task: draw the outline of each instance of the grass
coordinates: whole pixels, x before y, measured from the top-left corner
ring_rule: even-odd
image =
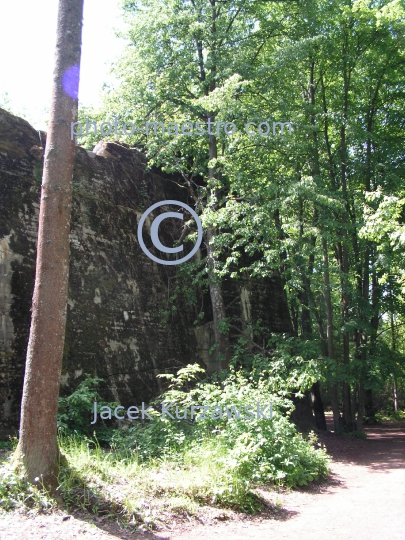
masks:
[[[196,364],[178,370],[177,377],[171,379],[169,390],[158,399],[167,403],[188,404],[191,398],[197,403],[215,404],[220,410],[231,404],[241,408],[256,403],[272,403],[273,417],[235,419],[221,413],[218,417],[207,417],[190,422],[164,418],[156,411],[152,420],[144,424],[134,423],[128,429],[112,427],[97,431],[99,438],[107,448],[101,446],[85,421],[97,395],[93,387],[99,381],[89,378],[82,382],[71,396],[60,399],[60,414],[58,419],[60,430],[59,446],[66,459],[61,463],[58,492],[58,498],[67,509],[88,511],[98,515],[113,516],[123,523],[142,524],[153,529],[159,522],[170,521],[180,514],[193,515],[206,512],[201,507],[214,507],[254,514],[263,508],[264,503],[255,490],[259,485],[302,486],[328,475],[328,457],[323,449],[317,448],[317,439],[314,433],[303,435],[297,432],[287,413],[292,407],[291,402],[270,392],[267,380],[255,381],[247,378],[240,372],[232,372],[221,382],[199,381],[191,393],[183,389],[184,384],[192,381],[201,370]],[[51,510],[56,503],[39,485],[29,485],[5,462],[0,473],[0,509],[29,508],[44,511]]]
[[[375,417],[377,421],[398,421],[405,420],[405,411],[400,410],[396,411],[390,410],[392,411],[376,413]]]
[[[211,459],[213,454],[225,456],[227,449],[216,446],[212,442],[202,444],[197,452],[191,447],[184,450],[181,459],[165,458],[140,461],[136,452],[105,450],[95,441],[71,436],[59,440],[62,453],[66,456],[69,466],[61,468],[58,491],[67,510],[85,510],[95,514],[117,518],[126,523],[143,524],[152,529],[160,522],[171,521],[175,515],[198,515],[202,505],[216,506],[253,513],[261,509],[263,505],[259,497],[250,491],[250,484],[235,472],[220,466],[218,461]],[[41,487],[28,484],[11,469],[6,459],[0,466],[0,509],[7,510],[22,508],[45,512],[53,510],[58,504]]]
[[[78,505],[75,499],[76,487],[80,482],[92,490],[92,495],[104,506],[102,499],[108,504],[112,503],[121,507],[121,512],[130,519],[134,517],[148,523],[156,519],[160,513],[168,510],[175,512],[184,511],[193,516],[201,504],[216,505],[254,512],[261,506],[249,492],[249,483],[235,472],[220,466],[220,462],[212,459],[213,452],[217,456],[225,455],[228,449],[219,447],[211,442],[200,445],[197,452],[191,445],[176,459],[172,457],[151,459],[141,463],[136,451],[107,451],[91,441],[68,437],[61,440],[61,448],[68,460],[70,468],[62,472],[61,492],[67,504]]]
[[[235,511],[253,514],[265,507],[264,499],[257,495],[256,485],[304,485],[316,479],[326,477],[328,459],[324,451],[314,449],[315,439],[310,436],[306,442],[300,434],[288,437],[277,430],[277,424],[265,439],[259,425],[249,424],[250,433],[234,438],[220,437],[217,433],[183,440],[181,444],[162,447],[160,452],[138,453],[138,445],[131,444],[132,440],[129,436],[118,444],[112,443],[109,448],[101,447],[96,438],[66,433],[58,439],[62,454],[67,458],[61,463],[57,500],[49,496],[39,482],[34,485],[29,484],[12,469],[10,460],[4,459],[0,467],[0,510],[26,509],[35,512],[50,512],[59,505],[70,511],[84,511],[98,516],[111,517],[125,525],[147,527],[153,529],[180,516],[202,516],[207,513],[217,512],[212,507],[225,510],[225,514]],[[4,449],[0,456],[11,457],[12,451]],[[253,438],[257,430],[260,438],[259,443]],[[280,419],[280,425],[285,427],[285,420]],[[18,444],[15,438],[12,442],[14,447]],[[275,447],[267,447],[272,441]]]
[[[17,439],[14,437],[7,441],[1,441],[2,454],[0,454],[0,512],[11,510],[17,508],[34,509],[37,511],[47,511],[56,507],[56,500],[50,497],[41,487],[27,483],[21,475],[15,473],[8,459],[17,445]]]

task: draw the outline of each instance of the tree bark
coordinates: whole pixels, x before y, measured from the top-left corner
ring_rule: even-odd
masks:
[[[334,351],[333,330],[333,321],[332,306],[330,290],[329,261],[327,246],[327,242],[324,238],[322,242],[324,265],[324,276],[325,298],[325,303],[327,323],[327,334],[328,356],[331,360],[335,359]],[[330,386],[331,398],[334,422],[334,430],[335,432],[341,429],[341,418],[339,408],[336,382]]]
[[[365,400],[364,404],[365,414],[368,418],[368,422],[373,418],[375,413],[373,405],[373,400],[372,391],[371,389],[367,389],[366,391],[365,389]]]
[[[71,139],[71,123],[77,120],[78,102],[77,98],[81,45],[83,0],[59,0],[57,37],[49,129],[47,138],[40,206],[35,285],[32,304],[32,319],[27,354],[22,402],[19,442],[14,457],[15,464],[24,471],[27,481],[40,483],[47,489],[52,490],[56,487],[59,464],[59,451],[57,443],[57,415],[60,379],[65,333],[69,261],[69,238],[75,141]]]
[[[210,241],[216,236],[216,230],[212,227],[208,227],[205,236],[207,252],[207,258],[208,274],[210,282],[209,287],[213,315],[214,329],[214,337],[217,348],[213,351],[215,370],[226,369],[229,367],[230,354],[229,337],[226,333],[220,332],[220,327],[221,323],[226,317],[225,305],[222,292],[221,284],[215,274],[215,254]],[[217,143],[215,135],[210,135],[209,140],[209,160],[217,159]],[[215,179],[215,167],[209,167],[208,174],[210,180]],[[212,189],[211,196],[218,197],[217,189]],[[209,115],[207,120],[215,121],[214,115]]]
[[[344,326],[348,319],[349,307],[349,303],[347,291],[348,287],[348,269],[347,260],[348,262],[346,241],[337,243],[337,251],[340,274],[341,290],[341,303],[342,321]],[[350,386],[345,380],[342,384],[343,412],[343,423],[346,429],[352,430],[352,420],[351,403]],[[349,375],[350,363],[350,347],[349,332],[345,329],[342,336],[343,354],[343,364],[345,368],[345,375]]]
[[[312,404],[312,408],[314,413],[316,425],[317,429],[326,431],[327,427],[324,409],[323,403],[320,391],[320,387],[319,382],[315,382],[312,386],[311,390]]]
[[[367,241],[364,249],[363,266],[362,270],[356,227],[356,222],[355,215],[352,219],[353,227],[353,243],[356,263],[358,267],[357,274],[357,286],[359,295],[365,300],[360,312],[360,318],[362,321],[362,328],[355,331],[355,335],[356,359],[360,360],[361,364],[359,375],[359,392],[358,413],[356,421],[356,428],[359,432],[363,430],[364,415],[367,416],[365,406],[367,398],[364,386],[366,364],[367,358],[367,346],[368,336],[366,331],[368,315],[364,308],[365,306],[369,311],[370,303],[370,297],[369,293],[370,283],[370,266],[371,244]],[[366,160],[365,183],[365,191],[371,192],[372,165],[372,144],[371,135],[373,128],[374,115],[376,110],[376,105],[381,81],[378,81],[376,86],[371,104],[367,114],[367,131],[368,135],[366,143]],[[363,279],[360,278],[363,270]],[[361,352],[358,350],[361,343]]]
[[[345,209],[341,215],[342,226],[337,243],[337,251],[341,285],[342,320],[344,327],[347,323],[349,318],[349,267],[348,244],[347,238],[348,232],[348,219],[350,215],[350,210],[347,189],[347,128],[351,72],[348,57],[348,34],[345,32],[342,51],[343,69],[343,99],[342,122],[340,130],[340,166],[341,190],[345,204]],[[351,407],[350,384],[343,380],[342,386],[343,408],[343,423],[347,429],[353,429],[353,419]],[[343,332],[343,362],[345,369],[345,375],[348,376],[350,372],[350,344],[349,331],[345,328]]]
[[[355,423],[357,432],[358,431],[362,431],[364,430],[363,425],[364,420],[365,404],[365,399],[366,399],[364,386],[363,381],[363,377],[361,377],[359,383],[358,411],[356,421]]]
[[[394,411],[397,412],[398,410],[398,398],[397,383],[397,379],[394,375],[393,379],[393,383],[394,401]]]
[[[302,272],[303,278],[303,292],[301,296],[302,308],[302,329],[303,337],[312,335],[312,323],[310,313],[309,305],[311,305],[318,323],[321,340],[323,335],[323,329],[316,311],[311,290],[311,280],[313,272],[315,258],[314,251],[316,243],[316,236],[311,234],[311,245],[312,249],[307,262],[308,274],[304,268]],[[311,166],[314,181],[317,182],[320,175],[319,150],[318,135],[316,127],[315,104],[315,62],[311,59],[309,85],[310,115],[310,123],[312,127],[313,155]],[[321,395],[319,382],[315,382],[311,389],[312,407],[315,418],[316,427],[320,430],[327,430],[324,407]],[[303,243],[303,226],[304,220],[302,199],[300,196],[299,203],[300,238]],[[318,219],[318,210],[314,204],[313,213],[313,223],[314,229],[317,225]]]
[[[225,304],[220,280],[215,274],[215,253],[211,241],[215,238],[217,231],[215,227],[209,226],[205,234],[205,241],[207,252],[207,267],[209,279],[209,287],[213,317],[213,324],[214,336],[216,348],[213,352],[213,359],[212,366],[209,371],[218,371],[229,367],[230,354],[229,337],[226,333],[220,331],[221,322],[225,320],[226,316]],[[211,25],[210,66],[207,70],[204,59],[203,48],[201,40],[196,41],[200,80],[203,85],[205,95],[207,96],[216,89],[217,83],[217,48],[218,44],[217,25],[217,20],[219,13],[216,4],[216,0],[210,0],[212,10],[211,17]],[[215,136],[208,127],[209,137],[209,160],[217,159],[217,140]],[[209,203],[212,198],[217,199],[214,203],[214,209],[217,209],[219,192],[217,187],[208,186],[207,193],[207,198]],[[215,180],[216,176],[216,167],[208,167],[208,180]],[[215,123],[215,113],[209,111],[205,114],[207,122]]]
[[[393,306],[391,308],[390,318],[391,336],[391,348],[394,353],[396,350],[396,334],[394,321]],[[397,380],[396,375],[394,372],[393,379],[393,383],[394,405],[394,412],[398,411],[398,403]],[[390,295],[392,298],[392,288],[390,291]]]

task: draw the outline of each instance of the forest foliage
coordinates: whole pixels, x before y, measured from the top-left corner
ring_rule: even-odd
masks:
[[[290,1],[238,0],[126,0],[123,4],[128,28],[126,53],[113,67],[118,84],[105,90],[104,106],[98,111],[82,110],[81,115],[101,120],[117,118],[120,126],[131,120],[139,131],[115,138],[147,151],[150,164],[180,175],[204,224],[206,256],[198,268],[188,263],[190,282],[210,289],[217,335],[219,362],[229,363],[227,334],[231,325],[222,300],[221,283],[223,279],[280,275],[285,288],[295,337],[319,349],[317,357],[324,398],[334,411],[335,429],[362,429],[364,419],[374,416],[377,407],[404,407],[404,292],[405,206],[403,136],[405,10],[401,0]],[[205,134],[184,135],[173,128],[164,134],[161,125],[145,134],[145,121],[168,123],[203,122]],[[292,122],[293,131],[259,134],[258,123]],[[234,122],[238,131],[226,135],[223,125],[209,135],[207,123]],[[100,135],[90,134],[78,141],[91,146]],[[243,127],[250,121],[256,134],[248,134]],[[272,363],[266,347],[262,357]]]

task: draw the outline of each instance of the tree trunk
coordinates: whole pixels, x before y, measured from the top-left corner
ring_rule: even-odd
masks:
[[[373,405],[373,400],[372,391],[371,389],[367,389],[366,391],[365,389],[365,395],[364,400],[365,398],[364,406],[365,414],[368,418],[373,418],[375,413]]]
[[[291,415],[291,419],[296,425],[299,430],[304,432],[308,432],[314,429],[315,425],[315,420],[312,409],[311,396],[311,391],[305,391],[303,397],[298,397],[293,393],[291,394],[291,398],[295,406],[295,408]]]
[[[311,288],[311,280],[313,272],[315,256],[314,251],[316,243],[316,236],[311,234],[311,245],[312,249],[309,255],[307,263],[307,268],[302,268],[303,284],[303,291],[300,298],[302,305],[302,314],[301,321],[303,337],[312,336],[312,324],[309,306],[313,309],[323,343],[323,329],[313,299]],[[315,62],[311,60],[310,69],[309,89],[310,111],[310,123],[313,128],[312,132],[313,148],[313,156],[311,160],[311,166],[313,178],[317,182],[320,175],[319,150],[318,135],[316,127],[315,104]],[[320,391],[319,381],[312,385],[311,392],[312,408],[315,418],[316,427],[320,430],[327,430],[325,414],[323,403]],[[304,221],[303,201],[301,196],[299,202],[300,239],[302,244],[304,235],[303,225]],[[313,227],[316,228],[318,223],[318,210],[314,204],[313,213]]]
[[[370,321],[371,325],[370,346],[370,350],[373,351],[376,343],[380,319],[379,315],[380,307],[380,302],[382,294],[381,288],[379,284],[378,277],[376,271],[376,263],[375,265],[376,257],[375,249],[374,247],[372,255],[374,262],[371,277],[371,300],[372,316]],[[365,392],[365,414],[372,423],[375,419],[376,410],[373,405],[373,396],[372,389],[367,389]]]
[[[341,161],[340,170],[342,195],[345,202],[345,209],[341,217],[342,222],[342,226],[337,245],[337,250],[341,284],[342,319],[343,325],[347,324],[349,316],[349,263],[347,233],[348,235],[348,219],[350,212],[347,190],[347,135],[346,130],[348,114],[349,98],[349,93],[351,74],[348,64],[347,54],[348,48],[347,36],[345,36],[342,53],[343,55],[343,79],[344,83],[343,92],[343,98],[342,123],[340,131],[340,153]],[[344,380],[342,386],[343,408],[343,422],[346,428],[353,429],[353,417],[351,408],[350,385]],[[345,375],[348,375],[350,371],[350,342],[349,331],[345,328],[343,332],[343,363],[345,367]]]
[[[341,275],[340,279],[341,283],[341,301],[342,321],[344,325],[347,322],[349,310],[349,303],[347,293],[348,284],[347,253],[346,246],[339,241],[337,244],[338,262]],[[345,428],[351,430],[352,428],[351,398],[350,393],[350,385],[344,381],[342,383],[343,417],[343,424]],[[345,369],[345,375],[349,374],[350,354],[350,345],[349,332],[345,329],[342,336],[343,346],[343,362]]]
[[[56,487],[59,464],[59,450],[57,444],[57,415],[60,379],[65,333],[69,261],[69,238],[75,141],[71,139],[71,122],[76,122],[78,103],[77,97],[81,46],[83,0],[59,0],[56,52],[49,129],[47,138],[40,207],[35,284],[32,305],[32,317],[25,372],[22,402],[19,443],[14,457],[15,464],[24,471],[27,481],[40,483],[47,489],[52,490]]]
[[[211,242],[217,233],[215,227],[209,226],[205,236],[205,240],[207,251],[207,262],[209,281],[209,289],[213,314],[214,332],[214,336],[216,348],[213,353],[213,365],[216,370],[225,369],[229,367],[230,354],[229,339],[229,335],[220,330],[221,323],[226,318],[225,303],[223,297],[221,284],[218,278],[215,274],[215,254]],[[217,53],[216,49],[218,37],[217,32],[217,20],[219,13],[216,4],[216,0],[210,0],[212,10],[211,17],[211,64],[209,68],[209,80],[206,79],[206,68],[204,64],[204,58],[201,43],[197,43],[198,58],[199,63],[200,79],[204,86],[204,92],[206,96],[215,91],[217,84]],[[208,127],[209,137],[209,160],[217,159],[217,140],[215,136]],[[219,192],[217,188],[208,185],[207,193],[208,195],[208,204],[212,197],[216,200],[214,204],[217,208]],[[208,167],[208,174],[209,181],[215,179],[216,167]],[[207,112],[207,121],[215,123],[215,114],[211,112]]]
[[[331,360],[335,359],[334,353],[333,330],[333,321],[332,306],[330,290],[329,263],[327,244],[326,240],[324,238],[322,242],[324,266],[324,276],[325,298],[325,302],[327,325],[327,334],[328,356]],[[331,398],[334,422],[334,430],[335,432],[341,429],[341,418],[339,408],[336,382],[330,386]]]
[[[227,369],[229,366],[230,355],[229,338],[228,334],[220,331],[221,322],[225,320],[226,316],[225,305],[223,297],[221,285],[218,278],[215,274],[215,254],[211,242],[216,234],[215,228],[209,226],[206,232],[205,236],[207,252],[207,261],[209,281],[209,288],[213,313],[214,331],[214,336],[216,348],[213,353],[214,357],[214,365],[217,371],[221,369]],[[209,135],[209,160],[217,159],[217,143],[215,135]],[[215,179],[215,167],[209,167],[208,174],[210,180]],[[218,191],[212,188],[211,197],[218,199]],[[215,122],[215,117],[210,114],[207,119]],[[218,202],[215,202],[215,208]]]
[[[213,371],[217,371],[229,368],[229,357],[230,353],[229,346],[229,338],[227,334],[220,332],[221,323],[226,317],[225,306],[223,298],[221,286],[214,272],[215,259],[213,250],[210,244],[211,239],[215,236],[215,232],[210,227],[206,232],[205,236],[207,249],[208,261],[208,273],[210,281],[209,288],[213,315],[214,331],[214,336],[216,348],[213,352]]]
[[[317,429],[322,430],[327,430],[326,420],[325,415],[323,403],[321,395],[320,390],[319,382],[317,382],[312,385],[311,391],[312,401],[312,406],[315,418],[316,425]]]
[[[396,336],[394,320],[393,305],[391,307],[390,319],[391,335],[391,348],[394,353],[395,353],[396,349]],[[395,374],[394,372],[393,379],[393,383],[394,405],[394,411],[398,411],[398,402],[397,383],[397,379]],[[391,299],[393,298],[392,289],[390,289],[390,295]]]
[[[394,401],[394,411],[397,412],[398,410],[398,400],[397,383],[397,379],[394,375],[393,379],[393,383]]]
[[[362,328],[355,331],[356,359],[361,361],[359,375],[359,394],[358,413],[356,421],[356,428],[359,432],[363,430],[364,417],[366,415],[366,391],[364,387],[365,373],[367,358],[367,344],[368,336],[366,331],[368,314],[364,312],[364,307],[361,311]],[[363,261],[363,279],[361,279],[362,270],[361,266],[356,228],[356,219],[351,219],[354,226],[353,239],[354,252],[358,268],[357,272],[358,292],[363,297],[367,312],[370,305],[370,296],[369,292],[370,286],[370,257],[372,252],[370,242],[366,242]],[[366,160],[365,191],[371,192],[371,186],[372,170],[371,166],[372,150],[372,142],[371,137],[369,134],[366,144]],[[380,80],[375,88],[374,95],[371,105],[367,114],[367,133],[372,134],[374,116],[376,108],[376,103],[380,86]],[[360,341],[362,345],[360,355],[358,348]]]
[[[365,392],[363,384],[363,379],[361,376],[359,384],[358,412],[356,422],[356,430],[358,431],[362,431],[364,430],[363,426],[365,410]]]

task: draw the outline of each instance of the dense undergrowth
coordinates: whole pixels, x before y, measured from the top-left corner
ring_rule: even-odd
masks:
[[[296,487],[326,476],[328,471],[328,459],[324,450],[319,448],[314,434],[303,435],[297,432],[289,417],[292,406],[291,401],[270,392],[269,382],[262,378],[255,380],[239,372],[228,373],[211,380],[198,380],[203,370],[195,365],[180,370],[176,376],[165,376],[171,379],[169,389],[155,402],[156,410],[151,413],[152,419],[143,423],[136,421],[122,423],[119,427],[108,427],[106,422],[95,429],[90,425],[93,402],[100,399],[96,390],[97,379],[86,378],[73,395],[60,399],[59,442],[62,452],[67,458],[68,466],[61,467],[59,493],[67,508],[83,508],[99,514],[121,515],[126,521],[143,522],[151,526],[173,513],[186,512],[194,515],[202,504],[254,513],[262,508],[263,503],[255,493],[255,486],[265,484]],[[0,509],[9,509],[21,506],[45,509],[56,503],[41,488],[39,478],[37,487],[26,484],[6,463],[3,468],[0,484]],[[236,418],[238,411],[258,403],[262,406],[272,404],[272,419],[267,406],[266,418]],[[217,410],[216,414],[190,418],[190,406],[197,403]],[[172,403],[171,410],[174,419],[161,415],[161,402]],[[176,407],[183,412],[185,406],[188,413],[185,419],[177,419],[173,413]],[[99,401],[98,408],[107,406]]]

